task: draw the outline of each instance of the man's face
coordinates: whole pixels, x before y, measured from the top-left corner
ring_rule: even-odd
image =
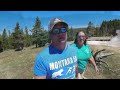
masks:
[[[52,42],[60,44],[61,43],[66,43],[67,39],[67,30],[66,26],[62,23],[57,23],[59,24],[56,24],[53,28],[51,32],[51,36]]]

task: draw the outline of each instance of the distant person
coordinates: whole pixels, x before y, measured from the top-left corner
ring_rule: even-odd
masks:
[[[66,43],[67,41],[67,36],[68,24],[65,22],[57,18],[55,18],[51,20],[49,24],[49,29],[50,41],[50,45],[38,54],[38,55],[35,61],[34,66],[34,79],[76,79],[77,77],[77,61],[76,50],[71,46]]]
[[[92,55],[90,47],[86,42],[87,42],[86,37],[84,32],[80,31],[81,32],[77,32],[75,40],[73,44],[71,45],[76,48],[77,52],[78,64],[78,71],[81,79],[86,78],[85,76],[84,78],[84,72],[87,66],[89,59],[91,61],[94,66],[96,72],[100,72],[99,71],[97,67],[94,59]]]

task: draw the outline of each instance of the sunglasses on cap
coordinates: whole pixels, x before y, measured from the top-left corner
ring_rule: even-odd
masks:
[[[67,31],[67,29],[65,28],[59,28],[61,29],[56,28],[54,30],[53,28],[52,34],[56,35],[54,34],[66,33]]]

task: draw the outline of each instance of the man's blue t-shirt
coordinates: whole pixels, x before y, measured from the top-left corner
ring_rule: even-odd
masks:
[[[50,45],[51,46],[49,46],[42,51],[37,57],[35,61],[34,68],[34,75],[39,76],[46,76],[47,79],[75,79],[76,72],[75,68],[77,64],[77,59],[76,52],[75,48],[70,46],[71,45],[66,45],[66,48],[63,50],[59,50],[54,47]]]

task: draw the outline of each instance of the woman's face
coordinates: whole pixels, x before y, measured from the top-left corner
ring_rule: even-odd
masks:
[[[77,35],[77,40],[79,44],[84,44],[85,38],[86,40],[85,33],[83,32],[79,32],[78,37]]]

